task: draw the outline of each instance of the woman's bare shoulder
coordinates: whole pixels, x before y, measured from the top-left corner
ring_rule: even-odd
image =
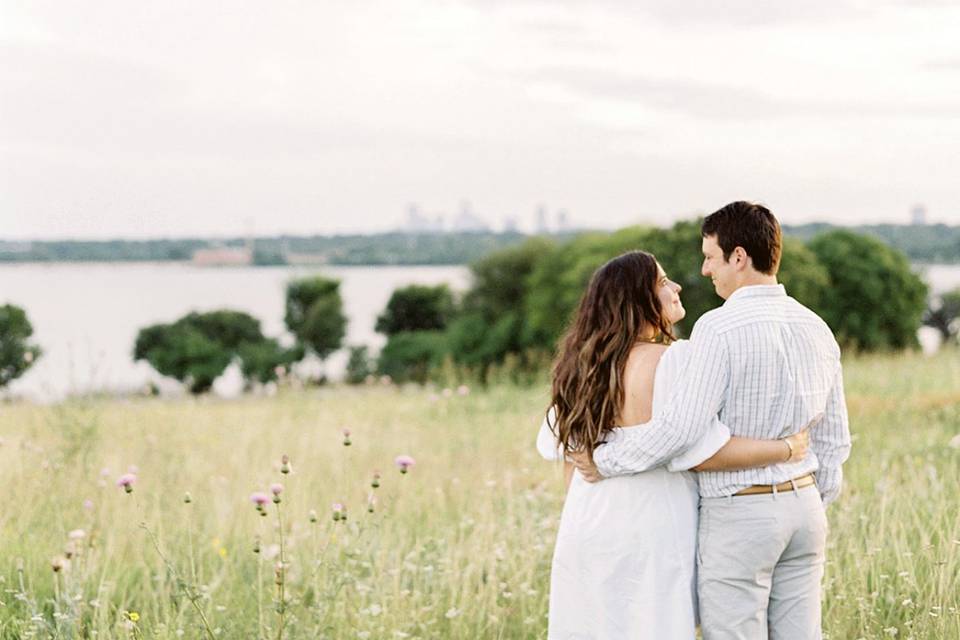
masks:
[[[656,344],[638,344],[632,349],[625,366],[626,371],[635,375],[639,374],[642,375],[646,372],[650,375],[654,373],[661,358],[668,348],[668,345]]]

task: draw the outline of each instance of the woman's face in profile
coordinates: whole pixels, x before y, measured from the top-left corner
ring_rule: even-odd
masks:
[[[671,324],[677,323],[685,317],[686,312],[681,302],[679,294],[682,289],[680,285],[670,280],[658,263],[658,279],[656,291],[658,297],[665,317]]]

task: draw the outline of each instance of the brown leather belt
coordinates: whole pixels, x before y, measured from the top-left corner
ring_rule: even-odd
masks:
[[[815,479],[812,473],[776,485],[754,485],[744,489],[734,494],[736,496],[777,493],[791,491],[795,488],[800,489],[815,484]]]

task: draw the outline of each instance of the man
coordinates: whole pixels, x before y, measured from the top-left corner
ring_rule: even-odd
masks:
[[[766,207],[746,202],[733,202],[707,217],[702,225],[703,275],[709,277],[726,304],[701,316],[692,331],[689,363],[666,411],[643,426],[625,430],[623,439],[595,448],[592,461],[584,455],[573,456],[582,474],[589,480],[644,471],[663,464],[695,444],[717,414],[734,435],[770,440],[789,435],[790,425],[805,425],[823,414],[823,420],[811,430],[811,455],[800,461],[735,472],[703,472],[698,475],[701,497],[698,559],[698,587],[704,640],[775,638],[787,640],[821,638],[820,585],[823,573],[827,527],[823,506],[836,498],[842,487],[842,464],[849,456],[850,440],[838,344],[822,319],[790,297],[777,281],[782,241],[780,224]]]

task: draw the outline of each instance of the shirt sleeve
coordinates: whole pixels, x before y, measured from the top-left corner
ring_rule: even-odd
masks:
[[[669,460],[685,453],[700,441],[721,410],[730,380],[730,364],[728,348],[722,335],[701,321],[696,324],[690,340],[690,354],[686,364],[678,378],[675,390],[663,413],[644,424],[624,430],[623,437],[597,447],[593,455],[595,464],[602,475],[606,477],[641,472],[664,464]]]
[[[836,499],[841,492],[843,475],[842,466],[849,456],[851,448],[848,413],[846,406],[843,385],[842,366],[838,363],[836,376],[828,398],[823,419],[820,424],[813,427],[810,434],[811,449],[817,458],[819,466],[815,474],[817,485],[825,505]]]
[[[732,438],[729,428],[718,419],[714,419],[700,440],[683,453],[669,460],[667,467],[670,472],[686,471],[692,469],[715,455]]]
[[[539,453],[545,460],[555,461],[563,459],[562,450],[553,433],[550,428],[550,424],[556,421],[555,409],[552,406],[548,411],[540,427],[537,437],[536,445]]]

